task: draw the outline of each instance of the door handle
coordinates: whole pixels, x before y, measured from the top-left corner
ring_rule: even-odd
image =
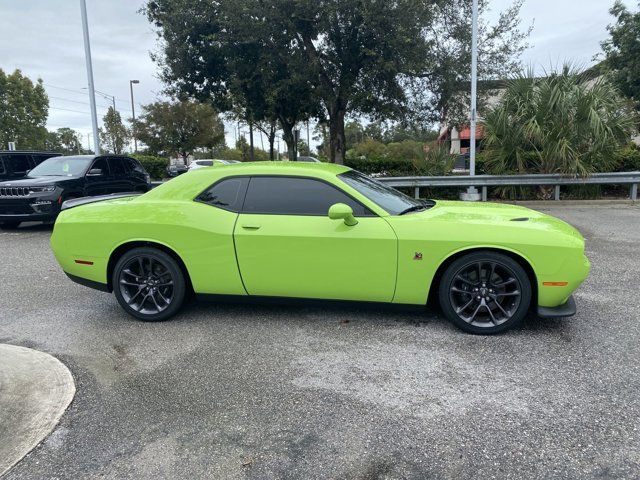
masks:
[[[261,226],[259,225],[253,225],[245,224],[241,226],[243,229],[250,230],[257,230],[261,228]]]

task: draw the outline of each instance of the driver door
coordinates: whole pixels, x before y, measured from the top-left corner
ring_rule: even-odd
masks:
[[[234,236],[239,267],[246,290],[252,295],[391,302],[394,295],[397,263],[397,238],[389,224],[335,186],[315,178],[270,176],[257,176],[250,179],[243,207],[235,226]],[[350,227],[341,220],[332,220],[327,215],[329,207],[336,203],[345,203],[352,208],[358,224]]]

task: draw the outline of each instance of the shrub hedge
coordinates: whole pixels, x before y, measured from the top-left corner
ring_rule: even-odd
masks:
[[[138,160],[153,180],[160,180],[166,177],[166,170],[169,164],[169,159],[150,155],[138,154],[133,154],[132,157]]]

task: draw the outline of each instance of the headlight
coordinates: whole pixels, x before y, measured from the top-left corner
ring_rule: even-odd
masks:
[[[46,185],[48,186],[44,186],[30,187],[30,189],[29,189],[31,193],[46,192],[54,191],[56,187],[54,186],[56,185]]]

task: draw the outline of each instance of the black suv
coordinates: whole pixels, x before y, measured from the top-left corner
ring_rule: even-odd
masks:
[[[62,155],[60,153],[52,152],[18,151],[0,151],[0,181],[10,180],[14,179],[23,178],[27,172],[35,167],[45,160],[49,158]]]
[[[117,193],[146,192],[151,188],[149,175],[137,160],[125,156],[107,155],[100,156],[83,155],[79,156],[60,156],[47,159],[29,172],[24,179],[0,182],[0,226],[7,228],[14,228],[24,221],[53,221],[59,213],[62,203],[68,199]]]

